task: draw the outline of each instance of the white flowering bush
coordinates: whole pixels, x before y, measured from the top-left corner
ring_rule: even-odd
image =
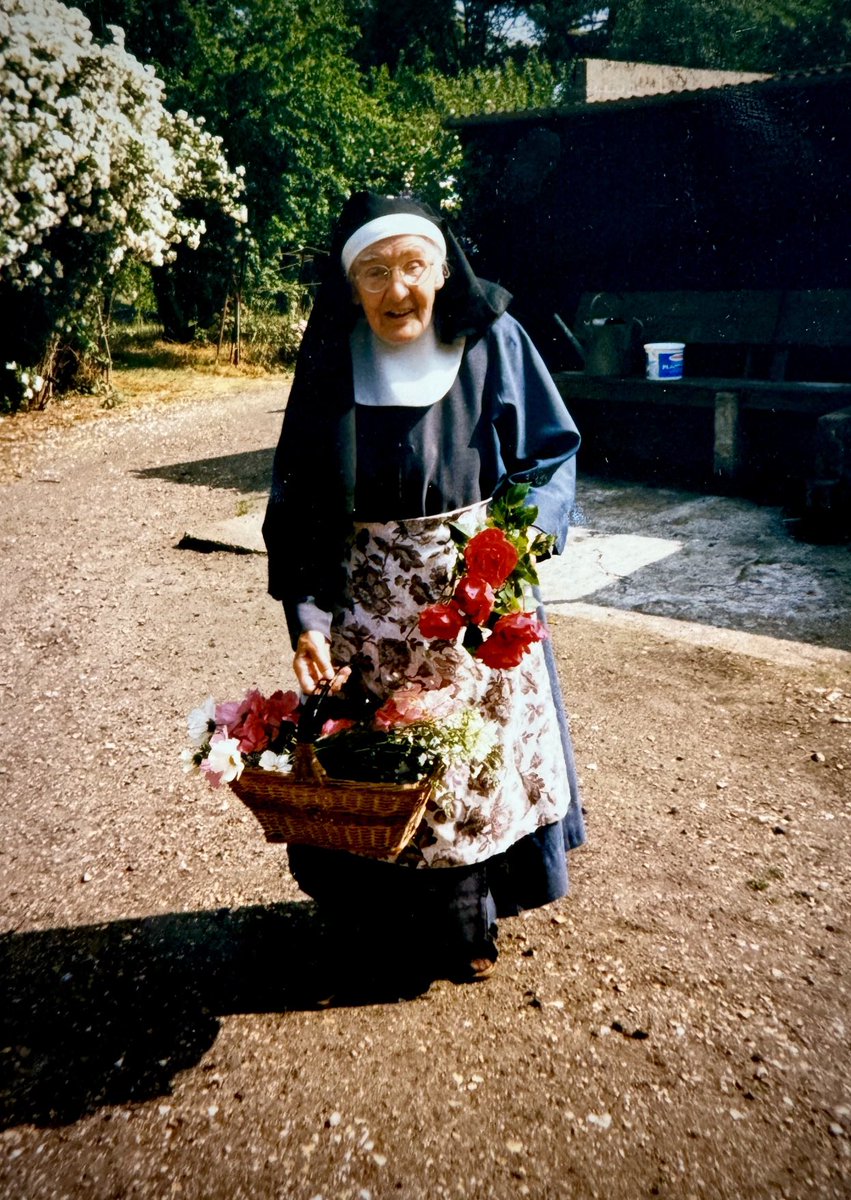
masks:
[[[220,141],[184,112],[170,113],[164,106],[164,86],[154,73],[125,50],[122,30],[111,25],[112,42],[101,45],[93,39],[89,23],[81,13],[54,0],[5,0],[0,22],[0,292],[20,292],[20,312],[29,318],[29,330],[5,331],[4,357],[30,366],[43,361],[57,335],[70,334],[92,293],[112,277],[129,254],[155,266],[170,260],[180,242],[196,247],[206,230],[202,216],[188,214],[194,201],[216,204],[237,222],[245,221],[241,173],[228,168]]]

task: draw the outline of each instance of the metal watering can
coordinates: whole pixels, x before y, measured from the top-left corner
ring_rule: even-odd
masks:
[[[629,373],[639,335],[643,332],[643,322],[633,317],[628,320],[620,315],[601,315],[600,302],[606,297],[611,304],[612,298],[600,293],[593,297],[588,310],[588,318],[583,322],[579,338],[574,334],[556,314],[556,320],[583,360],[585,374],[593,376],[622,376]]]

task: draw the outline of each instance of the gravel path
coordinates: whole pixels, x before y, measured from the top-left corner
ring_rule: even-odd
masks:
[[[8,468],[2,496],[2,773],[5,814],[0,874],[2,980],[0,1058],[0,1195],[16,1200],[159,1198],[321,1200],[564,1198],[846,1198],[851,1190],[851,1055],[848,1028],[851,656],[839,652],[795,665],[671,635],[661,623],[608,620],[582,608],[553,618],[554,640],[573,724],[592,840],[571,861],[572,897],[501,926],[499,971],[489,983],[465,988],[439,981],[423,996],[314,1011],[309,1004],[321,934],[312,910],[286,873],[283,849],[268,846],[239,802],[179,773],[185,712],[209,692],[223,698],[290,683],[289,655],[278,606],[266,596],[264,558],[176,548],[187,531],[259,504],[285,390],[259,383],[240,396],[114,413],[103,421],[49,430]]]

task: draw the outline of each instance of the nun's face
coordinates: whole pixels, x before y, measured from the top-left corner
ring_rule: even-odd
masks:
[[[353,263],[350,274],[357,302],[361,304],[370,327],[377,336],[386,342],[398,344],[413,342],[431,325],[436,292],[443,286],[444,278],[437,248],[425,238],[407,235],[400,235],[381,240],[366,248]]]

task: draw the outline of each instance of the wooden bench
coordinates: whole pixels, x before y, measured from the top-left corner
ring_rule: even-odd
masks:
[[[711,479],[722,490],[746,491],[749,478],[766,473],[759,461],[758,430],[775,440],[775,463],[768,467],[805,487],[818,477],[822,506],[829,481],[818,476],[828,460],[841,494],[851,486],[851,444],[837,452],[837,428],[846,430],[850,423],[834,419],[851,405],[851,290],[588,293],[581,298],[572,328],[582,342],[595,334],[591,319],[606,317],[639,324],[622,376],[600,376],[578,371],[558,372],[555,380],[581,425],[583,407],[596,440],[610,440],[614,454],[606,454],[610,468],[617,469],[618,439],[617,410],[655,412],[660,408],[712,410]],[[677,341],[686,343],[684,379],[652,382],[644,378],[644,342]]]

